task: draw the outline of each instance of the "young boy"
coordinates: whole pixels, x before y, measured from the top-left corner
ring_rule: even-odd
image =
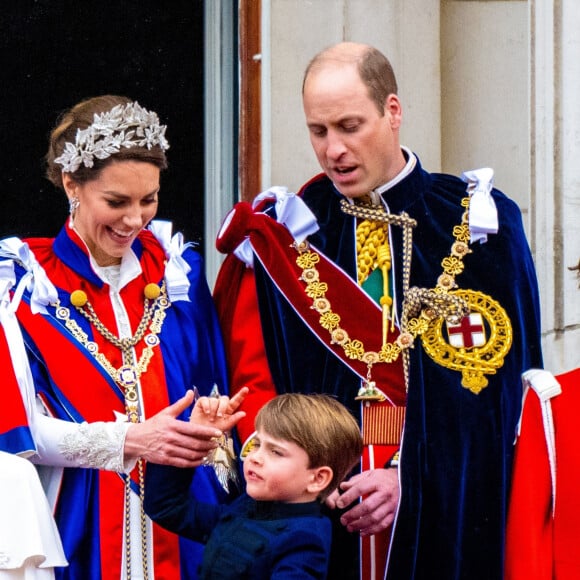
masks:
[[[256,433],[243,464],[246,492],[228,505],[205,504],[192,497],[189,491],[193,470],[151,464],[147,466],[145,489],[145,510],[152,519],[170,531],[206,544],[199,577],[223,580],[245,578],[259,579],[326,578],[330,554],[331,526],[327,517],[321,515],[320,504],[338,485],[358,461],[362,451],[362,440],[359,427],[349,411],[335,399],[325,395],[284,394],[273,399],[260,410],[255,422]],[[194,408],[191,420],[229,430],[245,413],[236,412],[240,402],[237,395],[232,400],[200,398]]]

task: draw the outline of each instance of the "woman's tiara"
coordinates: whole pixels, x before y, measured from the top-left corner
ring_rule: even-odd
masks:
[[[105,159],[119,152],[121,148],[144,147],[150,149],[154,146],[158,146],[164,151],[168,149],[169,145],[165,137],[166,125],[160,125],[156,112],[149,112],[135,101],[124,105],[119,104],[109,111],[94,115],[93,123],[86,129],[78,129],[74,143],[66,142],[62,154],[53,161],[63,166],[63,172],[74,173],[82,164],[88,168],[93,167],[94,158]]]

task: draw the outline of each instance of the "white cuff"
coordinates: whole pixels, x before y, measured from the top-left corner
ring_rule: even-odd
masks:
[[[93,468],[125,473],[130,466],[125,464],[124,457],[124,446],[126,434],[131,423],[125,422],[98,422],[77,424],[38,414],[35,432],[38,454],[30,459],[35,463],[59,467],[74,467]]]
[[[101,422],[94,423],[81,423],[76,432],[68,433],[60,442],[59,447],[65,459],[74,463],[80,467],[86,467],[118,472],[124,472],[125,468],[124,461],[124,441],[129,424],[118,422],[113,423]]]

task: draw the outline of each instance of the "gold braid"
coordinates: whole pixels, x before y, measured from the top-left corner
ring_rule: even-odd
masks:
[[[382,343],[387,344],[390,319],[394,325],[394,315],[390,311],[394,303],[390,296],[389,285],[389,275],[391,263],[390,247],[388,237],[388,225],[383,222],[372,221],[365,219],[358,224],[356,231],[357,259],[357,271],[358,283],[362,286],[374,269],[380,269],[383,281],[383,290],[380,302],[382,309]]]
[[[384,243],[388,246],[388,232],[385,224],[363,220],[357,227],[356,233],[357,255],[357,265],[358,281],[359,285],[363,285],[369,275],[378,265],[377,261],[379,250]]]

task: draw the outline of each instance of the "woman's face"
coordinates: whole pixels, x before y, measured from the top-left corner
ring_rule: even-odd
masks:
[[[78,197],[79,204],[73,216],[74,227],[87,246],[93,257],[101,267],[120,263],[122,257],[130,248],[137,235],[154,217],[157,211],[160,174],[159,168],[148,162],[130,160],[114,161],[102,169],[98,178],[82,184],[76,183],[69,173],[63,173],[63,182],[68,199]]]

